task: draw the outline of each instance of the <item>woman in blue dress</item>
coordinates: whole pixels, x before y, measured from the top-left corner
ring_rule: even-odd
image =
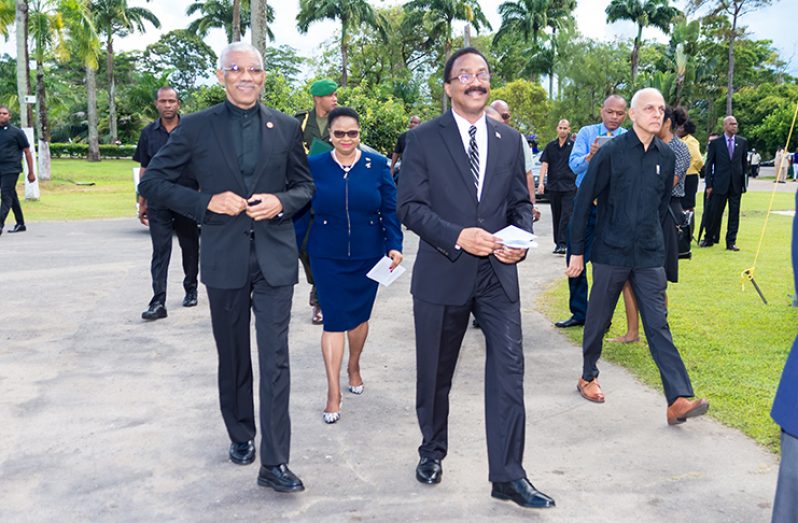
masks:
[[[321,307],[325,314],[321,344],[328,382],[327,401],[323,416],[325,423],[335,423],[340,417],[342,399],[340,377],[346,336],[349,345],[348,390],[354,394],[362,394],[364,386],[360,370],[360,359],[368,332],[368,322],[376,296],[378,284],[365,275],[385,255],[392,259],[391,270],[402,262],[402,233],[396,210],[396,189],[385,157],[359,150],[360,126],[358,113],[349,107],[338,107],[329,113],[328,122],[333,151],[309,157],[308,161],[316,188],[312,203],[314,218],[310,231],[308,249]]]

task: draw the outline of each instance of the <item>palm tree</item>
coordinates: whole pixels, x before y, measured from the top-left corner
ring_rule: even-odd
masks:
[[[39,139],[39,177],[43,180],[51,179],[50,166],[50,152],[49,147],[50,135],[44,78],[44,62],[51,54],[61,60],[69,57],[68,37],[80,38],[79,31],[91,26],[85,0],[32,0],[29,6],[30,35],[33,43],[33,54],[36,62],[37,98],[39,113],[37,128]]]
[[[86,18],[80,18],[72,22],[73,27],[70,32],[71,36],[70,41],[71,54],[79,58],[84,68],[87,97],[88,150],[86,158],[90,161],[100,161],[98,122],[96,75],[98,60],[101,46],[99,37],[91,20],[91,4],[86,4]]]
[[[639,50],[642,42],[642,32],[645,27],[652,26],[657,27],[665,33],[669,33],[672,20],[681,13],[677,8],[670,6],[669,0],[612,0],[605,11],[607,15],[607,22],[611,23],[620,20],[629,20],[637,24],[638,28],[637,34],[634,40],[633,49],[631,57],[631,80],[634,84],[638,69]]]
[[[197,13],[202,13],[201,17],[194,20],[188,25],[187,30],[203,38],[207,35],[210,30],[216,28],[224,29],[228,43],[235,41],[240,41],[240,31],[246,32],[251,23],[250,0],[244,0],[241,5],[239,28],[239,34],[237,39],[234,27],[234,4],[229,0],[197,0],[187,8],[186,15],[191,16]],[[271,24],[274,20],[274,12],[272,6],[267,6],[266,13],[266,23]],[[267,25],[266,34],[270,41],[274,41],[274,36],[271,30]]]
[[[413,0],[403,5],[406,13],[405,23],[409,26],[421,27],[425,20],[432,25],[429,29],[429,34],[443,39],[443,51],[444,59],[448,60],[452,50],[452,22],[457,21],[463,21],[473,25],[477,32],[483,27],[490,29],[490,24],[483,12],[478,0]],[[447,110],[448,102],[445,90],[442,96],[442,113]]]
[[[17,91],[20,108],[20,122],[22,127],[29,127],[33,119],[32,105],[25,102],[25,97],[31,94],[28,39],[29,33],[29,9],[27,0],[17,0],[16,4],[15,25],[16,29],[17,71]]]
[[[341,21],[341,32],[340,47],[342,63],[341,85],[346,88],[348,80],[348,51],[350,31],[353,27],[364,23],[382,32],[384,31],[373,9],[367,0],[300,0],[300,10],[297,16],[297,27],[302,34],[306,33],[312,23],[328,19]]]
[[[577,4],[577,0],[550,0],[547,12],[547,25],[551,30],[551,35],[550,39],[551,45],[551,64],[549,72],[549,98],[551,99],[553,95],[553,85],[554,71],[557,60],[557,31],[573,26],[573,12],[576,8]]]
[[[130,7],[127,0],[93,0],[91,8],[97,31],[104,39],[107,55],[108,96],[109,102],[109,122],[110,140],[113,144],[118,138],[115,93],[114,64],[114,55],[113,40],[116,35],[124,36],[134,31],[145,32],[145,22],[149,22],[156,28],[160,28],[160,21],[152,12],[145,8],[137,7]]]
[[[274,21],[274,15],[272,7],[268,4],[267,0],[250,0],[251,36],[251,42],[261,53],[265,59],[267,48],[267,37],[270,41],[274,41],[274,36],[271,31],[271,25]]]

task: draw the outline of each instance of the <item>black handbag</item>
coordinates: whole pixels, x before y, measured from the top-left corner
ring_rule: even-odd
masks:
[[[681,216],[678,216],[669,204],[668,209],[676,227],[677,234],[678,256],[679,259],[690,259],[692,255],[691,250],[692,234],[692,230],[694,226],[694,211],[682,211]]]

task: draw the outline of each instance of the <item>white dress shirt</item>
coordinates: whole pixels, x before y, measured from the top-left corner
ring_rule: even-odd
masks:
[[[452,112],[462,139],[466,155],[468,157],[470,138],[469,129],[472,125],[476,126],[476,131],[475,138],[477,145],[479,156],[479,181],[477,187],[477,199],[480,199],[484,183],[488,150],[488,145],[486,116],[483,114],[474,124],[472,124],[452,109]]]

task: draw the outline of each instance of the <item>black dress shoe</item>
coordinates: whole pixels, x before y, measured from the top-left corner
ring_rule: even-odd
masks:
[[[555,323],[555,326],[559,328],[567,328],[575,326],[580,326],[584,325],[584,321],[576,320],[572,315],[569,319]]]
[[[142,319],[150,321],[165,318],[167,317],[167,313],[166,309],[164,305],[160,303],[156,303],[150,305],[148,309],[141,314]]]
[[[258,485],[271,488],[278,492],[299,492],[304,490],[304,486],[301,480],[288,468],[286,464],[272,466],[261,466],[257,481]]]
[[[555,501],[550,497],[536,489],[527,478],[523,478],[514,481],[501,483],[496,481],[492,485],[492,489],[491,496],[498,499],[513,501],[522,507],[533,508],[550,508],[555,506]]]
[[[706,240],[702,240],[699,244],[699,247],[703,247],[702,248],[706,247],[710,247],[714,245],[714,243],[705,239]]]
[[[197,305],[198,301],[197,290],[191,291],[186,292],[186,294],[182,304],[184,308],[185,307],[193,307]]]
[[[249,440],[249,441],[237,443],[231,443],[229,450],[229,458],[234,464],[245,465],[251,464],[255,460],[256,452],[253,440]]]
[[[741,251],[739,250],[741,249],[734,244],[729,244],[731,245],[727,245],[726,250],[737,252]]]
[[[442,467],[441,460],[426,457],[422,457],[419,462],[416,469],[416,478],[419,482],[430,485],[440,483],[442,476]]]
[[[27,230],[25,225],[24,224],[20,224],[18,223],[11,229],[6,232],[11,233],[24,232]]]
[[[481,328],[479,321],[478,321],[475,316],[472,321],[472,326],[475,328]]]

